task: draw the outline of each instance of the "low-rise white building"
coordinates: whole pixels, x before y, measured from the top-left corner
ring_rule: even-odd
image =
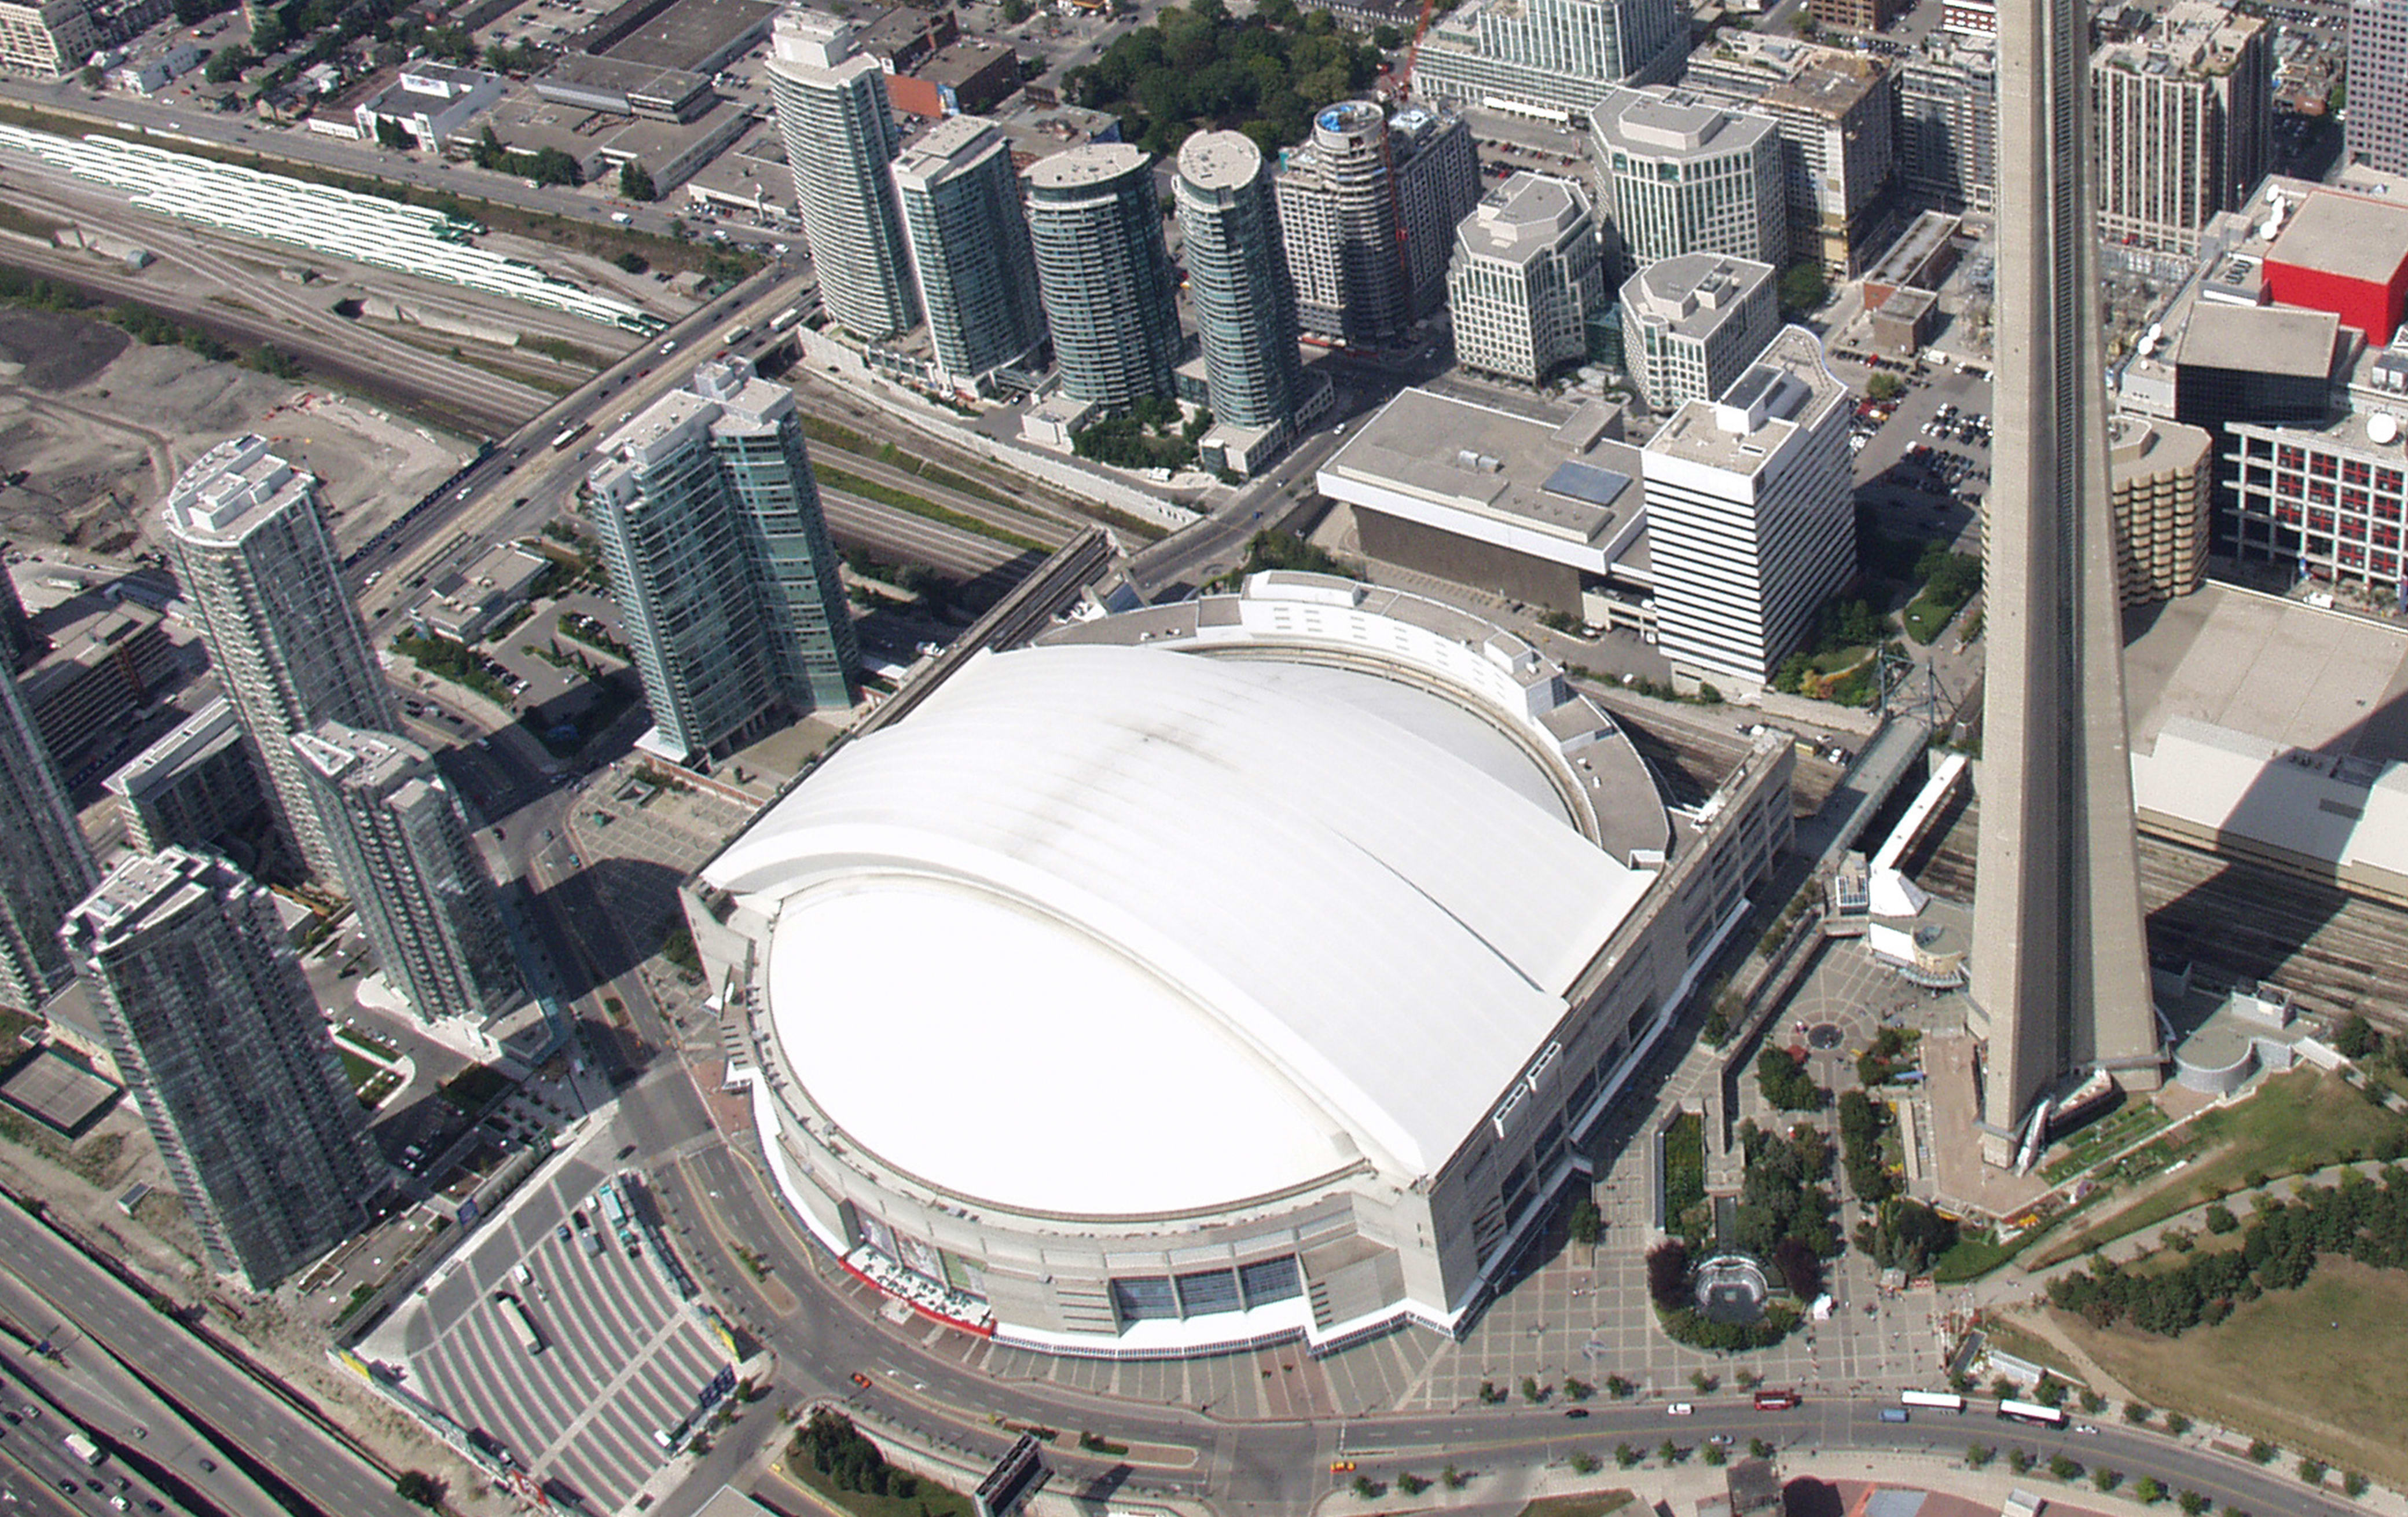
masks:
[[[500,99],[504,82],[496,74],[423,62],[404,66],[395,83],[354,108],[354,122],[362,140],[375,137],[380,122],[390,122],[409,133],[422,145],[436,148]]]

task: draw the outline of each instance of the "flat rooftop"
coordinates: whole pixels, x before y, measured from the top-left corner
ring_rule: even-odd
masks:
[[[0,1099],[64,1137],[78,1134],[107,1109],[120,1093],[120,1089],[58,1051],[47,1047],[33,1052],[0,1082]]]
[[[1646,451],[1741,474],[1754,474],[1768,467],[1797,429],[1810,427],[1832,407],[1849,401],[1849,388],[1825,366],[1820,340],[1803,327],[1784,327],[1744,373],[1719,399],[1689,398],[1647,444]]]
[[[782,7],[773,0],[672,0],[671,4],[649,18],[623,39],[602,51],[604,56],[676,70],[699,71],[703,64],[750,32],[764,31]],[[595,23],[595,30],[606,34],[626,15],[652,4],[654,0],[632,0]]]
[[[2408,760],[2408,631],[2368,618],[2212,583],[2190,596],[2127,613],[2125,668],[2133,751],[2150,751],[2170,721],[2186,717],[2288,746],[2377,762]]]
[[[1641,450],[1613,438],[1620,413],[1602,402],[1591,402],[1562,422],[1522,415],[1416,388],[1405,390],[1375,415],[1324,467],[1322,472],[1393,488],[1481,514],[1507,518],[1559,538],[1598,544],[1641,510]]]
[[[1690,94],[1662,87],[1642,90],[1614,89],[1592,111],[1592,127],[1600,140],[1632,154],[1649,158],[1674,157],[1705,152],[1724,153],[1740,150],[1777,129],[1770,118],[1713,104]]]
[[[1589,207],[1586,197],[1571,181],[1525,171],[1515,173],[1487,195],[1457,228],[1458,247],[1472,256],[1524,266],[1557,246],[1566,231],[1587,217]]]
[[[2320,190],[2310,193],[2292,213],[2267,255],[2278,262],[2377,284],[2387,284],[2408,257],[2408,206],[2391,204],[2368,196]]]
[[[1636,310],[1666,322],[1674,333],[1700,340],[1717,328],[1748,300],[1770,284],[1777,273],[1770,265],[1723,254],[1685,253],[1655,262],[1636,272],[1623,286],[1620,299]]]
[[[2279,307],[2250,307],[2201,301],[2193,309],[2181,342],[2181,363],[2303,378],[2328,376],[2333,368],[2340,321],[2333,313]]]

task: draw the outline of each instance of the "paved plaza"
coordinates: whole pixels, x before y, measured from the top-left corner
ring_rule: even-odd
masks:
[[[571,1155],[536,1181],[440,1272],[435,1282],[359,1346],[364,1356],[405,1367],[404,1387],[505,1448],[523,1468],[574,1491],[596,1512],[624,1509],[666,1461],[653,1432],[677,1428],[696,1410],[696,1395],[730,1361],[721,1341],[666,1283],[652,1260],[632,1258],[610,1235],[593,1192],[607,1172],[595,1162]],[[521,1343],[506,1294],[523,1302],[544,1344],[533,1354]],[[604,1244],[596,1254],[586,1242],[598,1232]]]
[[[1053,1357],[931,1330],[929,1347],[1004,1379],[1045,1381],[1098,1394],[1197,1408],[1238,1420],[1474,1409],[1484,1381],[1519,1405],[1523,1380],[1558,1387],[1569,1375],[1598,1387],[1618,1374],[1656,1401],[1693,1395],[1692,1375],[1701,1372],[1729,1383],[1742,1369],[1809,1394],[1942,1386],[1945,1323],[1942,1301],[1932,1288],[1883,1293],[1872,1263],[1852,1248],[1829,1267],[1834,1313],[1769,1351],[1744,1354],[1708,1353],[1675,1343],[1657,1329],[1646,1293],[1644,1252],[1656,1240],[1653,1132],[1675,1105],[1721,1113],[1727,1097],[1717,1090],[1724,1055],[1692,1047],[1664,1080],[1653,1112],[1610,1119],[1598,1147],[1609,1149],[1594,1191],[1605,1230],[1595,1250],[1569,1244],[1559,1229],[1530,1251],[1539,1262],[1485,1308],[1461,1344],[1422,1329],[1402,1330],[1315,1360],[1298,1344],[1200,1361],[1121,1363]],[[1829,942],[1768,1036],[1783,1046],[1835,1040],[1800,1037],[1796,1029],[1838,1029],[1835,1046],[1810,1053],[1816,1082],[1838,1090],[1854,1083],[1853,1061],[1888,1019],[1911,1028],[1962,1026],[1956,997],[1930,998],[1871,962],[1859,940]],[[1735,1119],[1784,1127],[1801,1119],[1768,1109],[1756,1085],[1751,1047],[1737,1066]],[[1694,1019],[1667,1034],[1667,1062],[1694,1035]],[[1717,1165],[1710,1122],[1709,1174],[1736,1184],[1737,1164]],[[1858,1210],[1843,1196],[1838,1224],[1843,1236],[1854,1229]]]

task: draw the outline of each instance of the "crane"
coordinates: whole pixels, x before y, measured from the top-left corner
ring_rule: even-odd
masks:
[[[1400,105],[1409,99],[1412,77],[1420,48],[1433,18],[1435,0],[1422,0],[1418,20],[1412,37],[1404,65],[1398,79],[1394,95]]]

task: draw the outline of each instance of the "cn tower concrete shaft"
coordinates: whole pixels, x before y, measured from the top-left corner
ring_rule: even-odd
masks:
[[[2079,0],[2000,0],[2000,84],[1995,386],[1996,443],[1985,577],[1988,645],[1971,988],[1974,1032],[1984,1037],[1985,1157],[2007,1163],[2034,1107],[2067,1074],[2105,1066],[2128,1089],[2157,1085],[2157,1041],[2140,901],[2111,508],[2095,197],[2089,181],[2086,18]]]

